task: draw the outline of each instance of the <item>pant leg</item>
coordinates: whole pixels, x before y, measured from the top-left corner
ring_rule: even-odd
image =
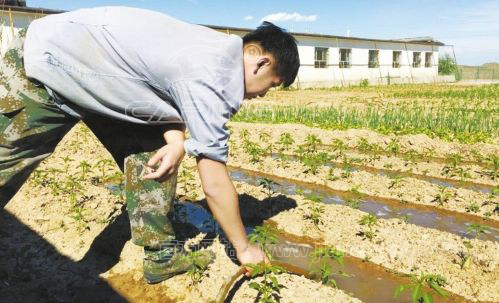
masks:
[[[0,192],[0,205],[2,209],[14,195],[41,161],[51,154],[64,135],[73,127],[77,120],[67,115],[59,109],[51,99],[44,88],[36,85],[26,78],[23,66],[23,53],[24,31],[20,31],[14,38],[0,60]]]
[[[113,120],[101,116],[87,115],[83,120],[112,155],[118,165],[125,175],[125,194],[132,236],[132,242],[145,248],[146,259],[161,259],[171,254],[175,234],[167,214],[173,210],[173,202],[175,197],[177,176],[176,172],[167,180],[161,183],[153,180],[141,180],[144,166],[155,151],[165,145],[163,134],[167,128],[183,129],[183,126],[174,124],[163,126],[142,125]]]
[[[142,180],[141,178],[145,171],[145,165],[153,153],[145,152],[128,156],[125,160],[125,182],[126,200],[132,232],[132,241],[137,245],[143,246],[148,250],[157,252],[155,257],[158,259],[170,254],[173,247],[170,246],[175,238],[175,234],[172,226],[168,218],[168,214],[173,208],[173,202],[175,197],[177,176],[176,173],[166,181],[162,183],[152,180]],[[147,257],[154,258],[153,253]]]

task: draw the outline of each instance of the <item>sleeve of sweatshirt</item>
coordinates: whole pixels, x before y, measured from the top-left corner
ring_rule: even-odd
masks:
[[[229,120],[231,115],[236,112],[231,107],[225,98],[223,92],[218,92],[209,87],[197,82],[193,83],[176,83],[176,92],[181,100],[182,108],[181,110],[183,118],[190,134],[190,138],[184,142],[184,147],[187,153],[195,157],[202,156],[221,162],[227,162],[228,158],[228,148],[229,132],[226,124]]]

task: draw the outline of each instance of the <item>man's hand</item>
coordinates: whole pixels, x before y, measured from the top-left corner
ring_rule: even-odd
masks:
[[[238,259],[242,265],[249,263],[253,264],[257,264],[263,262],[270,264],[270,261],[262,250],[257,246],[249,245],[245,250],[244,248],[241,252],[237,252],[237,255]],[[252,274],[252,269],[248,267],[246,267],[246,271],[245,275],[249,278]]]
[[[149,160],[147,164],[147,174],[143,176],[143,179],[149,180],[154,179],[160,182],[164,181],[170,177],[177,169],[181,162],[183,158],[185,153],[182,139],[179,141],[170,143],[166,145],[157,151]]]

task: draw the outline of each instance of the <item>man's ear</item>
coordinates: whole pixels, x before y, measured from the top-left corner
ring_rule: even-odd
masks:
[[[270,58],[263,56],[257,60],[256,68],[254,70],[254,74],[257,74],[258,70],[265,66],[266,65],[270,65],[271,63],[271,62]]]

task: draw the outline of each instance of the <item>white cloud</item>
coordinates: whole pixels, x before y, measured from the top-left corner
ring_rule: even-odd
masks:
[[[253,20],[254,18],[255,17],[249,15],[245,17],[244,16],[244,20],[249,21],[249,20]]]
[[[276,13],[270,14],[262,18],[261,21],[268,21],[272,22],[285,21],[308,22],[309,22],[317,20],[317,15],[312,15],[306,16],[295,12],[293,13],[278,12],[280,13]]]

